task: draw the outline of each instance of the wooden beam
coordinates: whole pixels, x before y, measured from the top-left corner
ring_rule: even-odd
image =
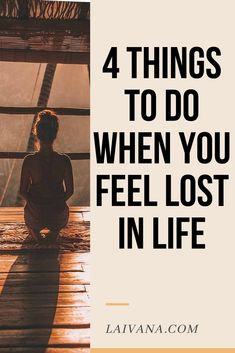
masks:
[[[30,152],[0,152],[0,159],[23,159],[25,156],[30,154]],[[90,158],[90,153],[64,153],[69,156],[71,160],[89,160]]]
[[[16,115],[20,114],[21,115],[33,115],[45,109],[50,109],[54,111],[59,115],[70,115],[85,116],[89,116],[90,114],[90,109],[86,108],[64,108],[54,107],[56,108],[44,107],[6,107],[0,106],[0,114],[8,114],[12,115],[12,114]]]
[[[29,33],[34,35],[39,32],[46,33],[52,33],[65,32],[73,36],[74,35],[88,34],[89,36],[90,30],[90,21],[81,19],[70,20],[56,19],[40,19],[30,18],[25,20],[21,18],[21,20],[13,18],[0,18],[0,35],[20,33],[21,36],[29,34]]]
[[[15,49],[0,49],[0,61],[15,62],[21,62],[44,63],[51,63],[74,64],[90,64],[90,54],[82,52],[74,52],[52,51],[35,50]]]
[[[23,62],[48,63],[79,64],[89,64],[90,60],[90,20],[82,20],[44,19],[12,19],[0,18],[0,61]]]

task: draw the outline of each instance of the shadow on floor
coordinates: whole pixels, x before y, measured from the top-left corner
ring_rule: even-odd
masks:
[[[44,353],[49,342],[56,311],[59,287],[59,249],[50,249],[36,250],[36,249],[19,255],[11,266],[9,270],[5,275],[5,283],[3,277],[1,278],[3,286],[0,296],[0,348],[21,347],[35,347],[37,353]]]

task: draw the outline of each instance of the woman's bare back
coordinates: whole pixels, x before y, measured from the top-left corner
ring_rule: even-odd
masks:
[[[26,224],[31,231],[37,230],[37,231],[46,227],[50,229],[60,229],[66,225],[68,221],[69,211],[66,201],[73,193],[73,178],[71,162],[68,156],[53,151],[47,152],[49,153],[39,152],[27,156],[24,160],[22,168],[21,181],[21,194],[27,201],[24,214]]]
[[[43,153],[39,152],[26,156],[23,163],[21,181],[21,193],[27,194],[27,198],[37,203],[49,202],[53,203],[62,198],[67,199],[73,192],[73,180],[71,163],[68,156],[52,151],[49,153]]]

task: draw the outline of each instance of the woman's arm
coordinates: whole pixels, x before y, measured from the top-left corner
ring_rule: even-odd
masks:
[[[66,164],[64,180],[65,186],[65,199],[66,201],[73,195],[74,191],[74,187],[73,176],[72,167],[70,159],[66,156]]]
[[[30,183],[30,177],[28,161],[27,157],[26,157],[23,162],[21,173],[20,188],[20,193],[23,198],[27,201],[28,199],[28,195]]]

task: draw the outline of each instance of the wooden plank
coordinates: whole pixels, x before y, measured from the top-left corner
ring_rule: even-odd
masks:
[[[53,107],[55,108],[49,107],[43,107],[39,106],[33,107],[14,107],[0,106],[0,114],[6,114],[10,116],[11,114],[18,115],[32,115],[36,114],[41,111],[46,109],[50,109],[54,111],[59,115],[66,115],[68,116],[73,115],[82,116],[80,117],[90,116],[90,109],[88,108],[67,108]]]
[[[30,328],[45,328],[53,326],[55,328],[75,327],[80,328],[86,328],[90,327],[90,308],[86,307],[58,307],[54,313],[49,311],[47,307],[20,309],[16,307],[14,308],[1,308],[0,325],[1,329],[5,329],[9,328],[13,329]]]
[[[18,264],[12,264],[12,269],[11,267],[9,271],[9,265],[8,263],[0,262],[0,273],[27,273],[48,272],[46,273],[53,272],[85,272],[81,264],[77,263],[73,264],[68,264],[64,263],[58,266],[59,265],[49,261],[47,262],[38,263]]]
[[[17,293],[13,292],[9,293],[5,289],[0,296],[0,301],[1,303],[6,301],[11,302],[15,302],[15,303],[20,301],[22,303],[30,301],[34,302],[35,301],[40,303],[43,299],[46,302],[45,305],[51,305],[50,301],[54,301],[55,296],[57,301],[63,303],[63,302],[68,303],[77,303],[86,301],[87,303],[87,294],[85,291],[79,292],[59,292],[56,290],[53,292],[47,293],[43,292],[37,293]],[[79,303],[78,306],[80,305]]]
[[[89,347],[89,343],[90,339],[89,329],[64,329],[56,328],[51,330],[49,329],[33,329],[11,330],[0,330],[0,347],[48,347],[67,347],[65,346],[74,347]]]
[[[12,152],[8,151],[10,152],[0,152],[0,159],[24,159],[25,156],[29,155],[29,152]],[[72,160],[89,160],[90,158],[90,153],[64,153],[67,154],[70,158]]]
[[[76,306],[84,307],[89,307],[89,302],[88,298],[87,293],[83,292],[75,293],[51,293],[27,294],[11,294],[3,292],[0,296],[0,307],[7,308],[30,308],[34,307],[47,308],[53,308],[56,306],[57,308],[64,307],[78,307]]]
[[[25,223],[24,220],[24,216],[22,215],[0,215],[0,223],[14,223],[16,222],[21,223]]]
[[[59,283],[63,285],[76,284],[76,285],[83,284],[89,284],[89,277],[87,273],[83,272],[71,272],[61,273],[58,280],[58,276],[53,273],[42,273],[13,273],[7,276],[7,280],[5,274],[0,273],[0,286],[4,285],[6,280],[8,285],[22,285],[23,283],[27,283],[27,285],[44,285],[49,283],[51,284],[57,284],[59,279]]]
[[[70,253],[63,253],[59,255],[59,260],[60,262],[73,263],[79,262],[82,263],[90,263],[90,253],[80,253],[76,252],[74,253],[68,252]]]
[[[13,214],[8,214],[0,213],[0,223],[13,223],[17,222],[20,223],[24,223],[24,217],[23,213],[21,214],[17,214],[11,213]],[[86,221],[86,222],[90,221],[90,215],[86,212],[84,217],[80,214],[70,213],[69,218],[69,222],[78,222],[78,221],[82,222]]]
[[[54,263],[55,259],[50,257],[50,255],[51,251],[54,257],[54,252],[53,252],[48,249],[40,251],[35,251],[34,253],[31,249],[30,253],[26,253],[21,255],[13,254],[13,252],[12,251],[8,252],[4,252],[4,253],[0,255],[0,265],[1,267],[1,262],[4,262],[9,261],[13,263],[17,260],[17,264],[25,264],[32,263],[36,265],[37,264],[41,264],[42,262],[49,265],[50,263]],[[77,263],[86,264],[90,262],[90,253],[69,252],[67,253],[59,253],[58,256],[58,260],[60,264],[75,264]]]
[[[1,254],[0,257],[0,265],[1,267],[1,262],[8,262],[13,264],[16,260],[19,257],[16,255],[8,254],[8,253],[6,254]]]
[[[1,18],[0,25],[0,33],[6,34],[7,33],[11,34],[20,33],[22,37],[23,34],[34,35],[41,32],[45,35],[45,33],[63,33],[69,31],[70,36],[77,36],[83,34],[90,34],[90,21],[88,20],[76,19],[72,20],[54,19],[46,20],[48,19],[36,19],[31,18],[26,20],[22,20],[6,18]]]
[[[23,213],[23,207],[0,207],[0,215],[3,211],[3,213],[7,212],[8,213]],[[84,212],[90,212],[90,207],[88,206],[69,206],[70,212],[77,212],[75,213]]]
[[[18,212],[16,213],[20,212],[23,212],[23,207],[0,207],[0,212],[14,212],[12,213]],[[88,212],[90,211],[90,207],[88,206],[70,206],[70,210],[73,212]]]
[[[52,285],[41,285],[43,286],[35,285],[31,285],[19,286],[21,285],[13,286],[5,284],[4,286],[0,286],[0,293],[4,291],[10,294],[13,293],[25,294],[44,293],[55,293],[56,291],[59,293],[64,293],[81,292],[88,291],[89,285],[83,286],[85,285],[71,285],[73,284],[65,285],[58,285],[60,286]]]
[[[69,254],[68,252],[62,252],[60,251],[55,260],[54,255],[50,257],[51,254],[50,249],[43,249],[44,251],[39,251],[31,253],[16,254],[12,255],[7,251],[0,255],[0,266],[13,266],[13,264],[17,265],[23,265],[30,264],[31,266],[35,265],[35,266],[39,265],[43,262],[43,266],[51,266],[51,265],[55,266],[55,261],[58,261],[62,269],[67,266],[71,266],[71,269],[74,270],[76,265],[88,264],[89,260],[89,253],[71,252],[76,256],[72,257],[63,256]]]
[[[17,347],[13,347],[9,348],[10,347],[6,347],[4,348],[0,348],[0,353],[90,353],[90,349],[88,348],[42,348],[32,347],[26,348],[28,347],[20,347],[22,348]]]
[[[0,223],[12,223],[16,222],[20,223],[24,223],[24,212],[23,207],[0,207]],[[85,221],[89,222],[90,220],[90,208],[88,207],[80,207],[70,206],[69,211],[70,209],[69,222],[73,222],[73,221],[77,222],[79,221],[83,222]],[[73,156],[71,156],[72,158],[73,160]]]

